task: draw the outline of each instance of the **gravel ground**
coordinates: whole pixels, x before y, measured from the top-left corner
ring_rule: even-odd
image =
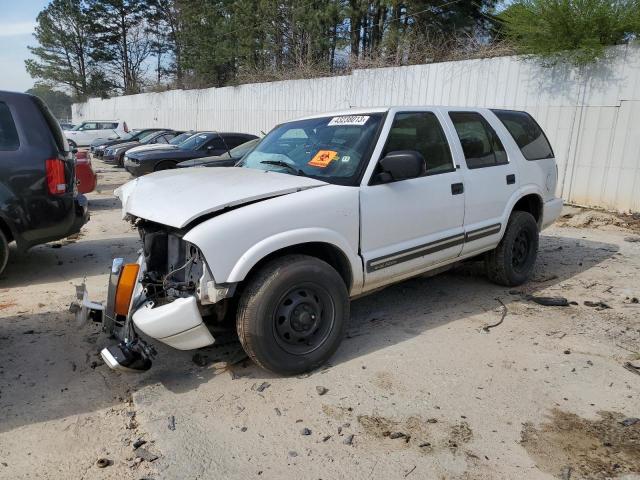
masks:
[[[94,299],[104,299],[110,259],[115,256],[134,258],[139,245],[137,234],[120,217],[119,203],[111,191],[129,177],[122,171],[96,162],[100,177],[98,191],[89,195],[92,219],[77,238],[37,247],[25,254],[14,253],[0,283],[0,478],[101,479],[297,478],[302,479],[505,478],[640,478],[640,424],[631,419],[640,416],[640,376],[622,367],[626,361],[640,363],[640,243],[628,241],[638,235],[612,216],[574,210],[571,217],[543,232],[535,275],[531,282],[515,290],[498,287],[485,280],[478,265],[472,262],[440,276],[409,280],[353,302],[351,328],[342,346],[326,367],[305,377],[283,378],[266,373],[246,360],[234,335],[221,333],[215,346],[197,352],[179,352],[160,345],[153,369],[141,375],[112,372],[100,360],[98,350],[108,342],[94,325],[78,329],[68,310],[75,288],[84,278]],[[575,303],[565,307],[542,306],[528,296],[562,296]],[[147,443],[135,451],[133,444],[140,438]],[[482,329],[501,320],[506,307],[506,316],[500,326]],[[109,461],[104,469],[95,464],[99,458]]]

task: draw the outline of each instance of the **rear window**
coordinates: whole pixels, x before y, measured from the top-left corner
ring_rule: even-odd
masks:
[[[19,140],[15,124],[8,106],[4,102],[0,102],[0,150],[10,151],[19,149]]]
[[[493,112],[505,126],[514,139],[521,151],[524,157],[528,160],[535,160],[553,158],[554,154],[546,136],[535,120],[526,112],[503,110],[492,110]]]
[[[57,147],[60,152],[64,152],[69,150],[66,139],[58,122],[41,99],[37,97],[32,97],[39,110],[41,111],[55,141]]]

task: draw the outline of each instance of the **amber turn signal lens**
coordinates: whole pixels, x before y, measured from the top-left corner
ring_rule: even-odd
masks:
[[[125,264],[122,269],[118,283],[115,298],[115,314],[125,316],[128,314],[131,299],[137,280],[139,269],[139,264]]]

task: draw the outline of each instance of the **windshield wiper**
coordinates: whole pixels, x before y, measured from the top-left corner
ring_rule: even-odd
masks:
[[[286,169],[295,174],[301,176],[306,176],[305,172],[300,169],[297,169],[291,165],[286,162],[278,160],[264,160],[259,163],[264,164],[278,166],[286,168]]]

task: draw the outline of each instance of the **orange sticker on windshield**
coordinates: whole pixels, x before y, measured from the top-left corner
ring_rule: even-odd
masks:
[[[334,160],[338,158],[338,152],[329,150],[319,150],[316,154],[311,161],[308,162],[308,165],[316,167],[325,168]]]

